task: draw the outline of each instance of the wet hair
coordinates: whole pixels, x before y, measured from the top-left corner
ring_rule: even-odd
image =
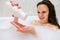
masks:
[[[58,26],[59,30],[60,29],[60,25],[58,23],[56,16],[55,8],[53,4],[48,0],[44,0],[40,2],[37,4],[37,7],[42,4],[44,4],[48,7],[49,11],[48,22],[54,25]]]

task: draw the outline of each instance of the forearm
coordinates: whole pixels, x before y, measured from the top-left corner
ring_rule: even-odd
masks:
[[[32,28],[30,33],[36,37],[37,37],[37,34],[34,28]]]

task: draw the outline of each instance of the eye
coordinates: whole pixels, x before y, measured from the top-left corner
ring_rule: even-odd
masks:
[[[42,13],[46,13],[46,11],[42,11]]]
[[[39,11],[36,13],[41,13]]]

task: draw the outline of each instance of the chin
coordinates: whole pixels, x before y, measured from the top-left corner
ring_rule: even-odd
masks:
[[[45,23],[45,20],[40,20],[41,23]]]

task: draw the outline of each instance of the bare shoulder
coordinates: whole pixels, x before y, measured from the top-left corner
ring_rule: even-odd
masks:
[[[49,28],[53,30],[57,30],[58,28],[58,26],[51,24],[49,24]]]

